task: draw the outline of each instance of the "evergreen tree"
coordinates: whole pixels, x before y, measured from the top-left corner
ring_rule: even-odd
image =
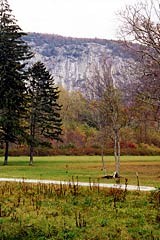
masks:
[[[59,93],[58,88],[54,86],[54,79],[46,69],[43,63],[37,61],[29,70],[29,84],[28,89],[29,119],[30,117],[29,126],[29,130],[30,128],[29,134],[30,156],[30,165],[34,164],[33,163],[33,151],[35,146],[46,143],[46,139],[56,139],[57,141],[61,140],[60,136],[62,131],[61,127],[62,125],[62,121],[60,115],[61,106],[59,105],[57,101],[59,97]]]
[[[5,144],[5,150],[4,165],[8,164],[8,156],[9,142],[17,142],[17,136],[22,132],[21,123],[21,116],[25,113],[24,102],[25,97],[24,96],[26,91],[25,88],[25,81],[27,76],[25,70],[26,60],[32,57],[32,55],[29,48],[22,39],[25,34],[17,24],[14,16],[13,15],[7,0],[0,0],[0,138]]]

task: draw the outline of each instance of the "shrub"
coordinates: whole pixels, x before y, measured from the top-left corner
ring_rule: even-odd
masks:
[[[159,155],[160,153],[160,148],[157,147],[153,145],[150,145],[142,143],[139,145],[139,149],[142,154],[140,155]]]
[[[101,155],[101,148],[96,145],[94,146],[86,146],[84,147],[80,146],[76,146],[72,144],[71,144],[66,145],[54,146],[52,148],[44,147],[38,147],[34,149],[34,155],[37,156],[45,156],[66,155],[76,155],[74,156],[83,155],[91,155],[89,156],[96,155]],[[130,142],[126,144],[122,144],[121,149],[121,155],[149,155],[160,155],[160,148],[157,147],[153,145],[150,145],[142,143],[138,145],[135,144]],[[12,156],[22,156],[29,155],[29,150],[27,146],[23,146],[25,147],[12,147],[9,151],[9,155]],[[107,145],[104,149],[104,155],[112,155],[114,154],[113,147],[109,146],[108,148]],[[1,157],[4,153],[4,151],[2,148],[0,152]]]

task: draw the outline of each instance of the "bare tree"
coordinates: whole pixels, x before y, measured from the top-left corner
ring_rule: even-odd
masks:
[[[101,147],[101,151],[102,169],[105,177],[107,174],[107,170],[104,158],[104,150],[106,143],[107,142],[109,133],[108,135],[107,121],[106,117],[104,113],[104,109],[102,107],[102,101],[99,97],[98,99],[92,99],[88,100],[88,104],[90,112],[89,118],[90,118],[89,122],[91,122],[93,126],[97,128],[98,132],[97,137],[97,139]],[[93,95],[93,92],[92,93]],[[95,98],[95,95],[94,96]]]
[[[120,16],[123,23],[123,26],[121,27],[119,32],[121,36],[124,40],[128,40],[133,43],[133,42],[136,43],[141,44],[142,48],[139,49],[141,54],[143,51],[143,54],[148,56],[158,62],[160,61],[160,59],[157,59],[157,55],[160,55],[160,48],[159,44],[160,32],[160,6],[159,8],[160,1],[159,0],[155,1],[152,0],[148,1],[144,2],[146,3],[140,2],[138,4],[126,6],[125,10],[120,12]],[[137,45],[132,45],[133,47],[137,47]]]
[[[122,101],[122,97],[121,92],[117,89],[115,85],[115,81],[113,77],[113,67],[112,62],[108,59],[104,58],[101,65],[97,69],[97,67],[93,68],[93,77],[87,81],[87,88],[89,97],[95,100],[96,104],[96,110],[94,110],[94,115],[95,115],[94,119],[96,122],[101,133],[102,138],[101,141],[104,147],[104,133],[111,137],[114,142],[115,169],[115,176],[118,177],[120,176],[120,129],[127,124],[127,120],[126,113]],[[104,168],[104,163],[102,160],[103,166]]]
[[[126,43],[128,47],[132,48],[134,52],[136,52],[139,57],[139,69],[138,67],[139,75],[139,84],[137,90],[142,100],[149,103],[149,104],[153,104],[160,107],[160,73],[159,69],[160,65],[160,0],[149,0],[144,3],[140,2],[134,5],[126,6],[125,10],[120,12],[119,14],[123,24],[120,30],[120,35]]]

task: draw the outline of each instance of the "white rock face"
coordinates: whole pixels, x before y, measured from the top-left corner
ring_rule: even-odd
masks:
[[[106,40],[101,40],[97,41],[89,39],[88,41],[84,39],[80,40],[73,39],[60,37],[59,41],[55,35],[50,39],[47,37],[51,35],[35,34],[31,34],[27,40],[29,44],[32,48],[35,53],[35,57],[34,61],[40,61],[44,62],[47,68],[53,75],[56,83],[63,86],[69,91],[74,90],[78,90],[83,91],[85,88],[85,84],[87,80],[93,76],[93,72],[95,68],[99,69],[103,58],[109,59],[111,62],[112,72],[115,84],[122,85],[131,80],[130,75],[128,66],[129,66],[128,62],[134,62],[132,58],[128,55],[126,50],[119,48],[120,43],[118,43]],[[39,40],[40,36],[42,38]],[[62,44],[62,40],[64,41]],[[35,39],[38,38],[38,40]]]

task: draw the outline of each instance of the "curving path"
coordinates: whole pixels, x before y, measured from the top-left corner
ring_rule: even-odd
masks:
[[[50,180],[41,180],[31,179],[13,178],[0,178],[0,181],[7,182],[17,182],[34,183],[51,184],[57,185],[64,184],[62,185],[67,185],[72,184],[70,185],[77,184],[80,186],[87,186],[94,187],[98,186],[104,188],[117,188],[124,189],[126,188],[127,190],[136,191],[136,190],[141,191],[155,191],[156,189],[155,187],[143,186],[127,185],[127,187],[123,184],[114,184],[96,183],[78,182],[73,183],[73,182],[62,181]]]

